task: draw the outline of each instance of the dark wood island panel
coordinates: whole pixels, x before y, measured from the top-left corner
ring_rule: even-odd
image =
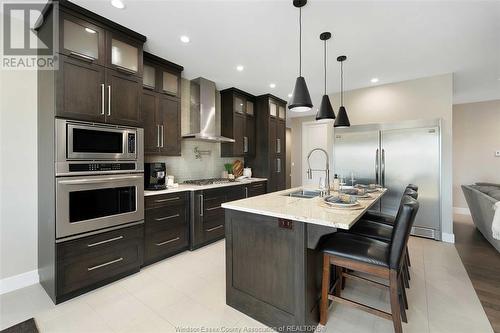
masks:
[[[321,285],[321,254],[307,247],[311,242],[311,237],[317,239],[322,233],[335,232],[335,227],[319,232],[315,226],[296,221],[285,220],[267,216],[226,209],[225,222],[226,244],[226,303],[232,307],[269,326],[278,331],[313,331],[319,321],[319,304]]]

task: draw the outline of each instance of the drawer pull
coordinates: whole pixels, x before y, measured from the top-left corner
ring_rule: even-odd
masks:
[[[207,232],[211,232],[218,229],[223,228],[224,225],[220,224],[222,225],[219,225],[215,227],[207,229],[204,230]]]
[[[173,215],[159,218],[155,218],[155,221],[163,221],[169,219],[175,218],[180,216],[180,214],[177,214]]]
[[[90,244],[87,244],[87,247],[91,247],[107,243],[122,239],[124,238],[123,236],[120,236],[113,238]]]
[[[105,267],[112,264],[120,262],[123,260],[123,257],[121,257],[119,258],[102,264],[87,268],[88,271],[90,271],[104,267]]]
[[[253,185],[254,188],[262,187],[264,184],[255,184],[257,185]]]
[[[219,209],[223,208],[220,206],[215,207],[207,208],[206,211],[210,211],[218,209]]]
[[[180,240],[180,237],[176,237],[176,238],[168,240],[163,242],[157,243],[155,243],[156,246],[160,246],[170,243]]]
[[[172,197],[174,198],[158,199],[154,201],[157,203],[167,202],[170,201],[178,200],[181,198],[177,197]]]

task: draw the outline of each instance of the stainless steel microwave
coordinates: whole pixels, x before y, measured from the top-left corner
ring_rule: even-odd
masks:
[[[63,119],[56,119],[56,175],[71,175],[101,173],[139,172],[143,171],[143,129],[106,124],[75,121]]]

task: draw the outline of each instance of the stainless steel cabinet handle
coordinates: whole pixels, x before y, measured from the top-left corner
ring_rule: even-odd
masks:
[[[160,125],[157,125],[157,146],[159,149],[160,145]]]
[[[199,195],[199,208],[200,212],[199,215],[203,217],[204,215],[204,206],[203,204],[204,200],[203,195]]]
[[[169,219],[175,218],[180,216],[180,214],[177,214],[173,215],[159,218],[155,218],[155,221],[163,221]]]
[[[120,262],[123,260],[123,257],[121,257],[119,258],[102,264],[87,268],[88,271],[90,271],[107,266],[115,263]]]
[[[278,137],[278,139],[276,139],[276,153],[281,153],[281,141]]]
[[[108,85],[108,114],[106,115],[111,116],[111,85]]]
[[[87,244],[87,247],[91,247],[107,243],[122,239],[124,238],[123,236],[119,236],[117,237],[101,241],[95,243]]]
[[[92,62],[96,60],[96,58],[91,56],[87,55],[74,51],[70,51],[70,56],[71,56],[75,57],[80,58],[87,61]]]
[[[282,159],[278,158],[276,160],[276,171],[277,173],[281,173],[281,160]]]
[[[255,188],[262,187],[265,185],[263,184],[257,184],[252,186]]]
[[[212,228],[206,229],[204,230],[207,232],[211,232],[213,231],[224,227],[224,225],[219,225],[217,226]]]
[[[376,184],[379,184],[379,150],[377,147],[376,151],[375,162],[375,168]]]
[[[176,238],[168,240],[163,242],[157,243],[155,243],[156,246],[160,246],[170,243],[180,240],[180,237],[176,237]]]
[[[382,149],[382,163],[381,168],[382,168],[381,172],[382,182],[382,186],[385,187],[385,149]]]
[[[244,152],[247,153],[248,151],[248,137],[244,136],[243,139],[244,148]]]
[[[164,125],[160,125],[161,127],[161,146],[163,149],[164,145]]]
[[[205,210],[210,211],[219,209],[223,208],[220,206],[215,207],[208,208]]]
[[[177,197],[171,197],[173,198],[160,199],[156,199],[155,201],[156,203],[160,203],[170,201],[178,200],[181,198]]]
[[[105,113],[105,85],[103,84],[101,84],[101,115],[104,115]]]
[[[248,198],[248,187],[245,187],[245,198]]]

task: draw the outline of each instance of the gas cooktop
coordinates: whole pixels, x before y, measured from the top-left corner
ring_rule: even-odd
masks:
[[[203,186],[204,185],[223,184],[234,182],[236,180],[233,180],[225,178],[209,178],[211,179],[206,179],[190,180],[184,181],[184,184],[193,185]]]

